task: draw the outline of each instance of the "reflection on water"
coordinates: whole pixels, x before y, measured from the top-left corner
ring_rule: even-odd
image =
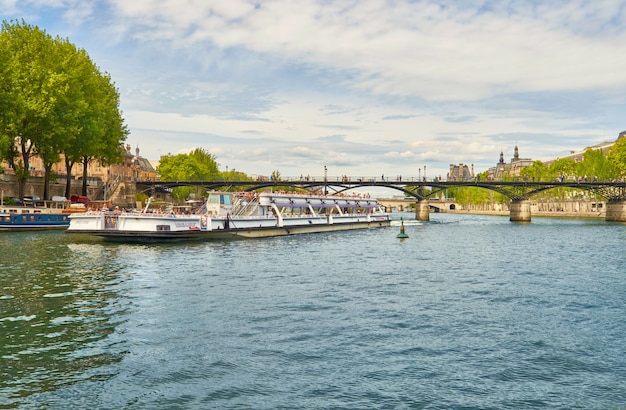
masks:
[[[0,333],[2,340],[0,347],[1,368],[0,387],[0,397],[8,397],[11,402],[19,404],[19,398],[35,393],[54,389],[72,382],[73,378],[80,378],[85,370],[121,360],[122,351],[101,341],[114,332],[126,308],[117,305],[116,286],[124,277],[117,269],[110,254],[113,249],[98,245],[67,245],[63,232],[19,233],[0,233]]]

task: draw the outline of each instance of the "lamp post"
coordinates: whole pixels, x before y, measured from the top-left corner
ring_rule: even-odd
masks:
[[[424,165],[424,181],[426,181],[426,165]]]
[[[418,170],[418,181],[421,181],[421,166]]]
[[[327,193],[327,167],[328,166],[324,165],[324,195],[328,194]]]

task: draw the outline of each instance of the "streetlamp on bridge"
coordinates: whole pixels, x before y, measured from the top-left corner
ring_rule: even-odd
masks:
[[[328,166],[324,165],[324,195],[328,194],[327,193],[327,167]]]

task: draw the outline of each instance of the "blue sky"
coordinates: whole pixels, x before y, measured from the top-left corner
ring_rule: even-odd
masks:
[[[127,141],[150,160],[200,147],[214,154],[221,168],[266,175],[277,169],[283,176],[322,175],[325,164],[329,175],[415,177],[427,167],[428,176],[446,176],[451,163],[473,164],[478,172],[496,164],[501,150],[508,161],[517,143],[521,157],[548,160],[601,142],[615,140],[626,124],[626,1],[616,0],[415,0],[411,1],[371,0],[218,0],[0,0],[0,16],[5,20],[20,19],[84,48],[101,70],[110,73],[120,92],[123,114],[131,133]]]

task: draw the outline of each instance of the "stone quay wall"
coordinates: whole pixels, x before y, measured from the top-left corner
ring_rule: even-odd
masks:
[[[598,218],[603,219],[606,215],[607,202],[594,200],[580,200],[558,201],[554,200],[548,201],[534,201],[530,201],[530,210],[533,217],[537,216],[564,217]],[[457,211],[448,211],[450,212],[481,213],[486,214],[509,215],[509,204],[499,204],[494,203],[488,204],[465,205],[457,207]]]
[[[18,193],[18,184],[14,175],[5,175],[0,176],[0,193],[3,198],[17,197]],[[30,177],[25,184],[24,191],[24,196],[37,196],[43,198],[44,186],[44,177]],[[50,182],[50,197],[55,196],[65,196],[65,182]],[[94,198],[102,190],[102,186],[94,184],[87,186],[88,198]],[[73,181],[71,188],[71,195],[82,195],[82,181]]]

